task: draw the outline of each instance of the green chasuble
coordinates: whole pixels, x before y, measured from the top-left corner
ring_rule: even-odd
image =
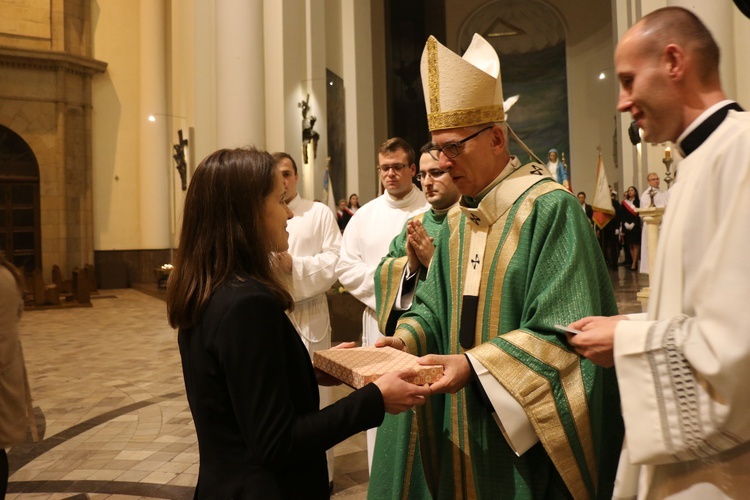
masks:
[[[405,412],[398,415],[386,414],[382,424],[378,429],[367,498],[388,500],[396,498],[429,499],[430,495],[424,476],[417,439],[417,426],[412,426],[414,414],[410,412]],[[379,327],[381,332],[387,332],[390,319],[399,314],[393,310],[407,261],[407,231],[405,225],[401,233],[392,240],[388,253],[379,264],[375,274],[375,292]],[[420,221],[428,234],[436,241],[441,227],[446,218],[446,213],[436,214],[432,209],[411,219]],[[426,269],[422,267],[419,271],[416,289],[420,287],[427,275]],[[410,470],[409,481],[405,487],[405,473]]]
[[[403,447],[408,456],[401,477],[403,498],[408,492],[412,478],[426,481],[433,498],[537,499],[544,498],[610,498],[623,434],[614,369],[603,369],[578,356],[567,344],[565,335],[552,325],[565,324],[589,315],[615,315],[617,310],[611,282],[597,241],[576,198],[554,181],[535,164],[518,168],[496,185],[480,200],[462,200],[460,209],[451,211],[442,227],[426,281],[417,290],[412,308],[400,318],[396,332],[413,355],[471,353],[523,408],[540,441],[519,457],[511,449],[494,419],[476,379],[455,394],[433,395],[427,404],[417,409],[415,423],[419,451]]]
[[[407,222],[400,233],[391,241],[388,254],[382,259],[375,272],[375,290],[376,306],[379,329],[387,334],[387,325],[392,314],[398,315],[398,311],[393,310],[401,282],[404,270],[407,264]],[[420,221],[431,238],[436,239],[447,213],[437,214],[431,209],[410,219]],[[418,271],[418,279],[417,288],[426,278],[426,269],[422,266]]]

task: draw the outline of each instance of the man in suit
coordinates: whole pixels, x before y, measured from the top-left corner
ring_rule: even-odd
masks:
[[[593,226],[593,210],[590,204],[586,204],[586,193],[582,191],[577,194],[579,202],[589,221]]]

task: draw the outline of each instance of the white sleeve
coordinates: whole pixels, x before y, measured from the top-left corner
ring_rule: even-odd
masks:
[[[746,146],[723,152],[725,169],[705,170],[701,176],[685,178],[692,190],[675,193],[673,211],[666,234],[683,234],[685,239],[680,249],[683,253],[664,265],[657,285],[663,297],[657,321],[620,321],[616,328],[614,342],[615,362],[631,459],[636,463],[655,464],[687,461],[707,457],[750,441],[750,392],[747,385],[750,378],[750,308],[747,303],[750,293],[750,260],[746,254],[750,244],[750,232],[743,228],[750,215],[750,165],[747,160]],[[703,197],[700,204],[692,204],[691,192],[700,192]]]
[[[336,269],[339,281],[349,293],[372,310],[376,310],[376,303],[374,285],[374,276],[378,264],[372,265],[365,262],[363,250],[364,239],[360,233],[367,228],[360,229],[358,224],[359,220],[355,215],[347,226],[344,232],[340,256]]]
[[[336,269],[340,254],[342,237],[335,219],[331,211],[327,209],[320,212],[321,216],[313,230],[322,232],[322,247],[320,252],[311,256],[293,257],[292,286],[295,301],[301,301],[321,294],[328,290],[335,282],[337,278]]]
[[[534,430],[523,408],[504,388],[490,372],[470,353],[466,353],[478,378],[494,409],[493,416],[504,437],[517,456],[520,456],[540,440]]]

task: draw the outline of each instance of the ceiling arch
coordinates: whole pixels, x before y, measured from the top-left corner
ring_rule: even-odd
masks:
[[[566,37],[566,27],[560,15],[552,6],[541,0],[495,0],[481,6],[466,18],[459,31],[459,46],[462,54],[468,47],[475,32],[482,35],[495,49],[501,55],[520,54],[534,52],[555,46],[563,42]]]

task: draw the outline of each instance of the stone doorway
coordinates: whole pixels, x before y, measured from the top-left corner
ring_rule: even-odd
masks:
[[[39,177],[39,169],[36,157],[27,143],[18,135],[6,127],[0,125],[0,249],[15,266],[24,268],[25,272],[29,273],[38,268],[42,269],[41,256]]]

